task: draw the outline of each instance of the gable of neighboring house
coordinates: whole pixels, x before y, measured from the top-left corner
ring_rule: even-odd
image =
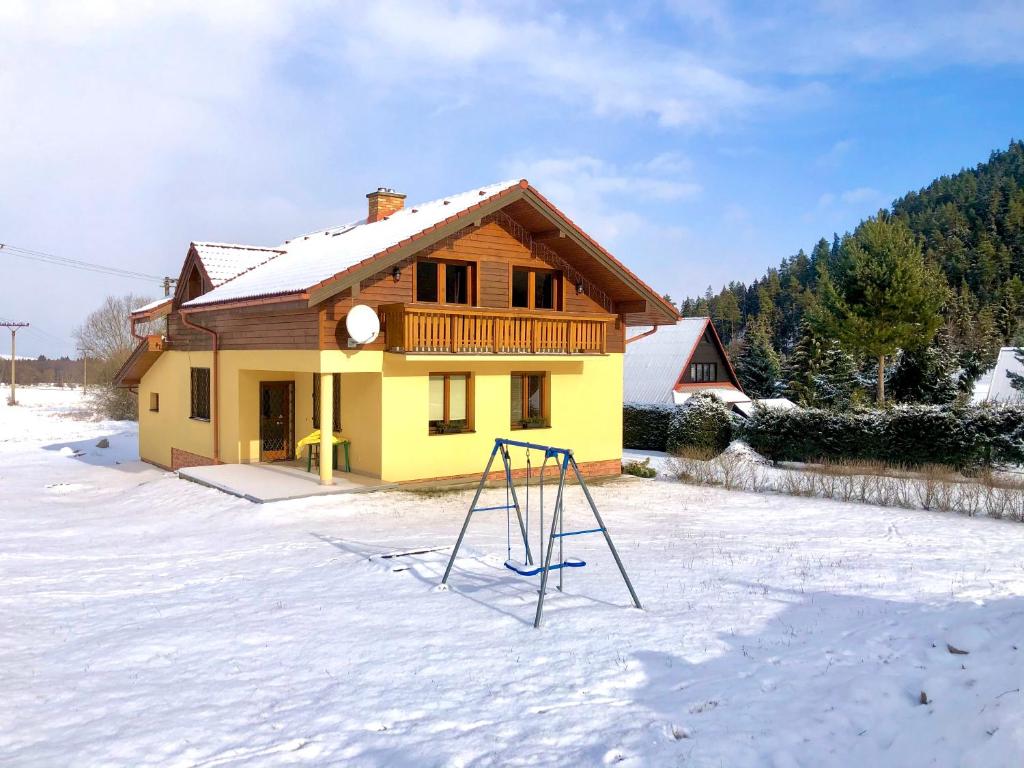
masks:
[[[714,391],[726,400],[746,399],[725,350],[709,318],[683,318],[673,325],[660,327],[652,333],[646,331],[634,336],[635,340],[627,340],[624,370],[624,402],[668,404],[684,401],[694,391]]]

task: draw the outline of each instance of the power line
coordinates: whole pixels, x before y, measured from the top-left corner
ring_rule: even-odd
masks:
[[[33,261],[98,273],[151,282],[163,283],[164,277],[139,272],[60,256],[0,242],[0,253],[8,253],[13,256]]]

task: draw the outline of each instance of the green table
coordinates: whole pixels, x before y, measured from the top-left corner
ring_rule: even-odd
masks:
[[[332,456],[332,469],[338,469],[338,448],[339,444],[343,446],[344,450],[344,472],[350,472],[349,445],[349,440],[343,440],[333,445]],[[319,453],[320,447],[319,443],[307,444],[307,472],[311,472],[314,453],[315,451],[318,467],[319,465]]]

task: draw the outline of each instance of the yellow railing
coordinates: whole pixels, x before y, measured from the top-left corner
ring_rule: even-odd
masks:
[[[558,312],[536,313],[524,311],[506,311],[477,308],[438,308],[401,304],[390,304],[381,307],[387,350],[395,352],[424,353],[503,354],[602,354],[606,352],[608,323],[614,320],[613,315],[571,314]]]

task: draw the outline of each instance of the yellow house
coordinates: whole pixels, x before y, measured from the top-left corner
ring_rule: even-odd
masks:
[[[164,321],[165,334],[145,336],[118,375],[118,384],[138,390],[140,455],[144,460],[171,469],[209,464],[298,460],[296,441],[325,424],[349,442],[351,471],[393,482],[478,475],[497,437],[514,435],[532,442],[572,448],[582,470],[593,476],[619,473],[624,353],[627,327],[672,324],[678,319],[674,308],[581,230],[525,180],[497,184],[416,206],[404,206],[404,196],[383,188],[368,195],[368,217],[357,222],[300,236],[273,248],[192,242],[172,297],[136,310],[132,323]],[[330,455],[331,432],[320,434],[321,455]],[[323,461],[320,482],[331,483],[330,461]]]

